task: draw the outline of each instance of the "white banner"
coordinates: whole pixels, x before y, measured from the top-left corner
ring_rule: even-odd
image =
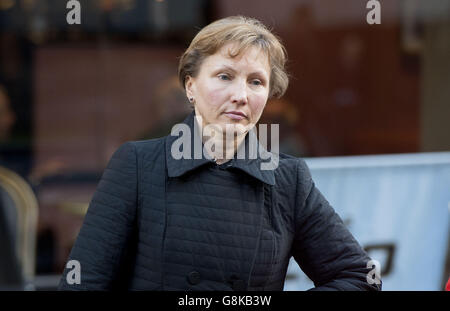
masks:
[[[354,236],[368,252],[370,257],[380,262],[383,290],[443,290],[442,285],[443,279],[449,277],[444,275],[449,238],[450,200],[450,152],[409,154],[318,158],[305,159],[310,169],[316,185],[344,221]],[[292,258],[285,284],[285,290],[305,290],[314,286]]]

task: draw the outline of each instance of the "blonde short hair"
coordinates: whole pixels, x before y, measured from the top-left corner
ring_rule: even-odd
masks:
[[[215,54],[220,48],[229,43],[237,43],[235,51],[230,51],[228,56],[233,57],[238,55],[244,50],[252,46],[259,46],[268,56],[271,69],[270,75],[269,98],[280,98],[285,92],[288,86],[289,80],[288,75],[285,68],[287,59],[287,53],[279,38],[268,29],[259,21],[255,19],[239,15],[225,18],[216,21],[206,26],[195,36],[190,45],[180,58],[178,69],[179,80],[183,88],[185,88],[186,77],[189,76],[195,77],[198,73],[203,60],[208,56]]]

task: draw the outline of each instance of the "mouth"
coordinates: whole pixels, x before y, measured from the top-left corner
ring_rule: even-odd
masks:
[[[245,118],[247,118],[246,114],[242,113],[244,112],[236,111],[227,111],[229,112],[225,112],[225,116],[226,115],[230,118],[234,120],[241,120]]]

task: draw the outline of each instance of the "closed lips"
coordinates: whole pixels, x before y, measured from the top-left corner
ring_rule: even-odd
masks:
[[[245,117],[247,116],[243,113],[238,111],[229,111],[231,112],[226,112],[226,114],[231,114],[240,116]]]

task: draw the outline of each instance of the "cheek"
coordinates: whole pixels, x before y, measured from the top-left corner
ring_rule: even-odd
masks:
[[[216,108],[221,106],[226,100],[226,96],[225,91],[218,88],[211,88],[202,93],[205,95],[203,96],[204,104],[212,108]]]
[[[213,107],[217,107],[221,105],[223,101],[223,96],[220,91],[216,91],[218,90],[214,91],[211,91],[208,95],[207,100],[208,98],[208,104]]]
[[[250,106],[252,113],[253,118],[259,118],[264,110],[267,99],[267,97],[265,96],[255,96],[250,102]],[[256,121],[258,120],[253,120]]]

